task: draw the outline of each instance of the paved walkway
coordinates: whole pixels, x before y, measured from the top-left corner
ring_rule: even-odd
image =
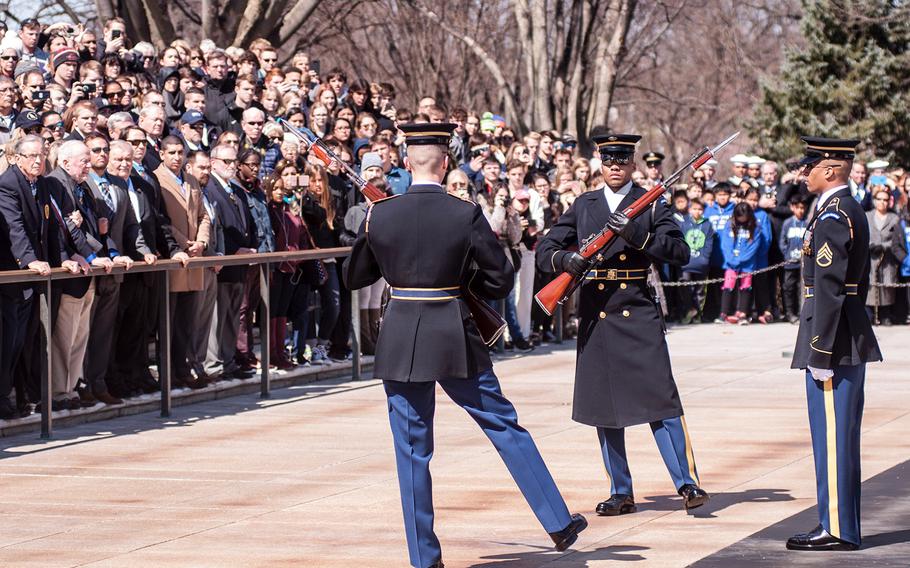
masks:
[[[867,549],[834,557],[785,552],[782,537],[813,526],[814,484],[802,379],[780,352],[791,349],[796,328],[786,325],[738,327],[707,325],[672,330],[669,340],[702,482],[715,497],[694,516],[683,511],[646,426],[630,429],[627,438],[640,512],[618,518],[597,518],[590,510],[608,493],[594,431],[569,420],[574,354],[569,347],[498,362],[497,371],[523,422],[536,439],[573,511],[586,512],[591,523],[573,551],[554,553],[495,452],[469,418],[440,393],[433,467],[438,534],[443,544],[446,567],[601,567],[624,561],[647,567],[718,566],[910,566],[910,465],[910,383],[908,379],[910,328],[882,329],[886,363],[869,368],[863,443],[865,494]],[[168,421],[149,413],[56,430],[54,441],[41,441],[32,433],[0,440],[0,567],[278,567],[403,566],[407,564],[384,395],[378,381],[346,382],[335,380],[278,390],[268,402],[246,395],[176,408]]]

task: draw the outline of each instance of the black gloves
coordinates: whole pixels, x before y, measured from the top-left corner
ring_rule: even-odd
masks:
[[[561,263],[563,271],[569,273],[575,278],[579,278],[583,277],[588,267],[588,260],[587,260],[577,252],[566,252],[561,259]]]
[[[629,219],[623,212],[615,212],[607,219],[607,226],[615,233],[621,237],[628,243],[637,248],[643,248],[647,236],[643,228],[638,224]]]

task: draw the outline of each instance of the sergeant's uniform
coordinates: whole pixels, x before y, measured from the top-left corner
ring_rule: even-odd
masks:
[[[860,432],[863,407],[865,363],[882,359],[864,304],[868,289],[869,263],[869,228],[862,206],[852,197],[848,184],[824,192],[805,231],[802,264],[805,300],[801,313],[798,336],[791,367],[805,370],[810,427],[815,461],[819,520],[825,530],[837,539],[856,545],[860,545]],[[852,160],[858,141],[804,137],[808,147],[802,165],[810,165],[823,159]],[[809,367],[834,371],[833,378],[823,382],[814,380]]]
[[[384,315],[377,344],[374,375],[383,380],[388,401],[410,560],[417,567],[440,564],[441,548],[433,529],[433,508],[429,463],[433,453],[433,420],[437,382],[449,396],[472,416],[495,446],[532,509],[547,532],[556,533],[571,526],[580,531],[570,514],[530,435],[518,424],[516,411],[502,393],[489,354],[465,303],[459,299],[461,286],[468,284],[481,297],[498,300],[507,296],[514,283],[514,271],[478,206],[449,195],[439,183],[413,183],[407,193],[372,204],[344,268],[345,281],[351,289],[364,288],[383,276],[391,287],[391,300]],[[452,124],[401,125],[409,145],[424,144],[446,145],[454,128]]]
[[[647,284],[646,278],[652,262],[682,265],[689,260],[689,249],[667,203],[661,198],[649,211],[629,222],[640,224],[643,241],[630,243],[618,236],[601,254],[602,259],[588,275],[580,289],[576,376],[572,419],[597,428],[612,495],[634,495],[624,444],[624,427],[649,423],[663,458],[677,490],[688,484],[697,486],[699,482],[679,395],[673,378],[662,317]],[[602,230],[613,212],[609,205],[606,193],[612,191],[605,185],[600,189],[580,195],[538,245],[536,260],[540,271],[562,272],[562,257]],[[632,154],[639,136],[618,135],[593,138],[603,156]],[[644,189],[631,183],[616,192],[625,194],[615,211],[622,211],[645,193]]]

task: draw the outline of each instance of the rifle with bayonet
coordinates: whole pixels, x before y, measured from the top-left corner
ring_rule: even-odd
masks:
[[[312,132],[295,128],[284,119],[278,118],[278,122],[287,131],[299,139],[303,145],[301,153],[308,151],[327,167],[334,163],[338,165],[345,178],[351,183],[372,203],[387,197],[385,193],[363,178],[352,168],[332,152],[330,148],[318,137]],[[489,346],[493,345],[503,333],[506,327],[506,323],[500,314],[474,293],[469,284],[462,286],[461,295],[472,315],[482,340]]]
[[[604,227],[599,233],[584,243],[578,253],[589,262],[581,278],[575,278],[569,273],[562,273],[537,293],[535,298],[540,307],[549,315],[553,314],[557,306],[565,302],[584,280],[587,273],[604,260],[601,254],[617,235],[608,227]],[[665,193],[666,189],[676,183],[687,169],[697,170],[739,135],[738,131],[713,148],[704,147],[697,152],[680,168],[659,184],[648,191],[622,212],[631,220],[643,213]]]

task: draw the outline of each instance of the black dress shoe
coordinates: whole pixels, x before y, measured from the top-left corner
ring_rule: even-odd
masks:
[[[691,484],[686,484],[679,488],[678,492],[684,499],[686,509],[693,509],[704,505],[710,498],[707,492],[695,485]]]
[[[637,510],[632,496],[624,494],[614,494],[607,500],[599,503],[596,508],[596,513],[601,516],[616,516],[624,514],[633,513]]]
[[[853,551],[859,549],[858,545],[845,541],[839,539],[831,535],[819,524],[815,529],[808,533],[797,534],[787,540],[786,546],[788,550],[793,550],[810,551],[814,550],[829,551]]]
[[[571,515],[571,521],[567,527],[557,532],[549,533],[555,545],[556,550],[561,552],[567,549],[577,540],[578,534],[584,530],[588,525],[586,518],[580,514],[576,513]]]

